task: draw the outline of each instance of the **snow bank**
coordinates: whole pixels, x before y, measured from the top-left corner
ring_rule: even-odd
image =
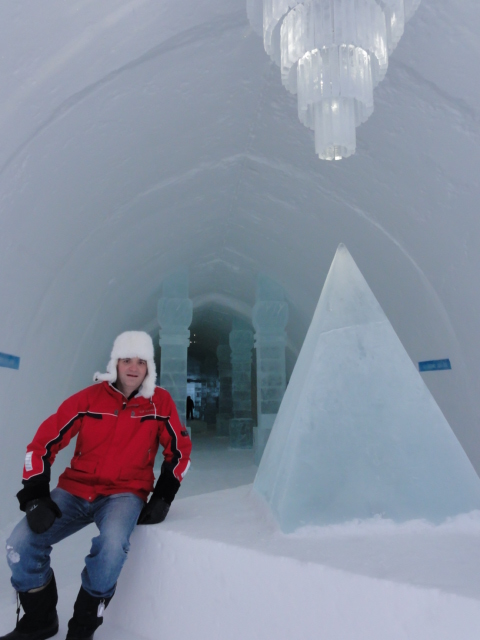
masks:
[[[386,639],[391,640],[467,640],[477,638],[480,625],[480,597],[477,584],[478,569],[479,517],[475,515],[435,527],[420,523],[399,526],[385,522],[352,523],[344,527],[311,528],[293,536],[281,534],[264,506],[247,486],[179,500],[174,505],[167,521],[155,527],[139,527],[133,536],[131,552],[114,600],[105,617],[125,629],[149,639],[178,635],[213,640],[299,639],[360,640]]]

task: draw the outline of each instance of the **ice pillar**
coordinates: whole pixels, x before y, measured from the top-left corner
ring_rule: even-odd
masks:
[[[438,523],[448,517],[480,508],[480,481],[465,453],[347,249],[340,244],[325,282],[320,299],[290,380],[257,473],[253,487],[267,499],[284,532],[289,532],[303,525],[325,525],[372,517],[377,515],[397,521],[422,518]]]
[[[229,345],[218,345],[216,352],[218,360],[219,387],[219,402],[216,426],[216,432],[218,436],[228,436],[230,420],[232,417],[232,376],[231,353]]]
[[[282,287],[266,276],[259,275],[257,285],[257,301],[253,308],[252,319],[255,330],[256,365],[257,371],[257,398],[258,426],[253,428],[254,438],[254,453],[255,463],[259,464],[285,391],[286,383],[286,371],[285,356],[286,336],[285,329],[288,319],[288,308]]]
[[[229,336],[229,342],[231,349],[232,377],[232,397],[233,417],[229,423],[230,446],[234,448],[253,448],[253,427],[251,393],[251,374],[253,339],[253,333],[243,321],[234,318],[232,330]]]
[[[205,398],[204,419],[208,427],[212,428],[216,425],[217,405],[217,358],[212,354],[208,354],[203,363],[203,374],[202,376],[205,380],[204,388],[206,393]]]
[[[176,405],[181,422],[186,425],[187,370],[187,354],[190,341],[190,334],[189,327],[192,321],[193,307],[192,301],[188,297],[188,275],[186,271],[180,271],[166,278],[163,284],[163,295],[158,304],[158,321],[160,325],[161,368],[160,375],[160,385],[170,393]]]

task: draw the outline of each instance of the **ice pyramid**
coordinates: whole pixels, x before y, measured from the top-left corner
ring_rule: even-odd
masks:
[[[377,514],[398,521],[421,518],[439,522],[450,516],[480,508],[480,480],[445,418],[409,357],[390,323],[345,246],[341,244],[338,248],[257,473],[253,488],[265,497],[285,533],[307,524],[324,525],[371,517]]]

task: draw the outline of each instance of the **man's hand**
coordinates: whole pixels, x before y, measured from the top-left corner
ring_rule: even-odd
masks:
[[[164,521],[168,513],[170,506],[165,500],[157,496],[152,495],[149,501],[143,508],[138,519],[137,524],[142,525],[147,525],[160,523]]]
[[[26,505],[25,510],[28,524],[31,530],[36,533],[39,534],[46,532],[53,524],[56,518],[62,518],[62,512],[56,503],[49,497],[42,497],[29,501]]]

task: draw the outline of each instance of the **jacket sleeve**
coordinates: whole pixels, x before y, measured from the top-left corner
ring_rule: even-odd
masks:
[[[24,488],[17,495],[22,511],[28,501],[49,494],[50,470],[58,452],[69,444],[70,440],[78,434],[83,418],[88,409],[88,388],[68,398],[62,403],[56,413],[45,420],[38,429],[32,441],[27,447],[23,472],[23,482]]]
[[[190,465],[190,457],[192,445],[187,429],[181,424],[176,407],[170,395],[166,391],[166,397],[165,404],[163,405],[161,413],[166,416],[164,423],[164,427],[160,432],[160,443],[163,448],[163,453],[164,459],[161,470],[161,474],[154,489],[154,494],[165,499],[169,503],[173,500],[182,480],[187,472]]]

